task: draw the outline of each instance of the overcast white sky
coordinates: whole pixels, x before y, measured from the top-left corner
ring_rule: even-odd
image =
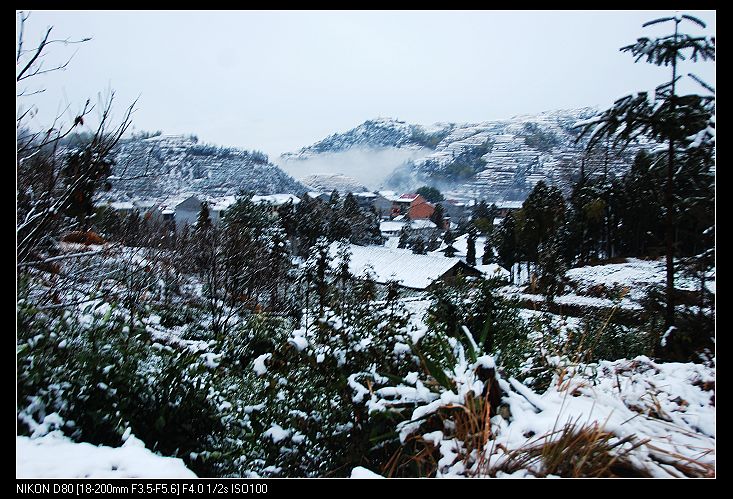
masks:
[[[347,130],[372,117],[387,116],[425,125],[439,121],[474,122],[548,110],[596,105],[604,107],[625,93],[654,87],[668,77],[668,70],[633,61],[632,55],[617,50],[641,37],[661,34],[660,29],[640,27],[645,21],[674,12],[658,11],[385,11],[214,11],[210,12],[86,11],[33,11],[27,24],[26,47],[39,42],[42,30],[53,25],[55,38],[93,36],[90,42],[72,46],[54,45],[45,62],[48,66],[78,50],[67,70],[39,77],[32,85],[47,88],[43,94],[21,99],[19,105],[38,104],[37,124],[46,124],[51,114],[71,103],[70,117],[87,100],[110,88],[116,92],[119,112],[140,94],[134,124],[137,130],[162,130],[166,133],[196,133],[202,141],[265,151],[272,157],[308,145],[334,132]],[[714,84],[716,66],[708,61],[688,68]],[[704,34],[715,35],[715,11],[687,11],[709,24]]]

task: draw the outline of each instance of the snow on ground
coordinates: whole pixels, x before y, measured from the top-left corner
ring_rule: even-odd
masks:
[[[623,309],[635,311],[644,309],[642,302],[650,286],[663,286],[665,282],[665,262],[661,260],[644,260],[628,258],[626,263],[587,266],[574,268],[566,272],[570,288],[567,294],[554,297],[555,304],[562,305],[595,308],[611,308],[618,306]],[[533,302],[545,302],[545,296],[538,294],[525,293],[524,290],[529,281],[526,270],[526,265],[517,265],[514,272],[521,271],[519,281],[522,285],[510,285],[499,289],[502,294]],[[694,291],[699,289],[699,281],[678,272],[675,279],[675,288],[682,290]],[[706,289],[715,294],[715,268],[706,275]],[[613,300],[614,295],[622,299]]]
[[[581,292],[595,286],[602,285],[609,289],[616,287],[629,287],[629,297],[633,300],[637,301],[643,298],[645,290],[649,285],[662,285],[666,282],[665,263],[662,259],[658,260],[643,260],[632,258],[628,258],[626,263],[589,266],[570,269],[566,274],[569,279],[578,285]],[[684,290],[695,290],[699,288],[699,283],[687,276],[683,276],[678,272],[675,279],[675,287]],[[715,274],[709,276],[711,283],[707,288],[715,291]]]
[[[508,411],[497,414],[490,421],[491,435],[483,449],[484,457],[466,460],[463,444],[452,432],[456,425],[446,424],[443,429],[424,433],[421,424],[423,417],[440,409],[464,404],[469,393],[479,397],[485,386],[475,375],[478,365],[491,365],[490,357],[470,364],[462,354],[451,376],[456,387],[438,394],[424,389],[420,382],[416,389],[402,385],[377,389],[368,402],[371,411],[381,411],[393,406],[403,406],[408,399],[417,405],[410,418],[397,426],[402,441],[416,432],[439,452],[437,477],[472,476],[531,476],[544,473],[542,460],[515,461],[521,469],[509,467],[510,474],[502,470],[515,454],[557,440],[567,424],[576,431],[582,428],[598,430],[600,435],[609,434],[609,451],[621,457],[640,474],[655,477],[707,476],[714,473],[716,428],[715,407],[715,366],[689,363],[656,363],[644,356],[581,366],[561,365],[550,387],[543,393],[536,393],[514,378],[498,379]],[[360,476],[369,470],[353,469],[352,475]]]
[[[366,479],[377,478],[384,478],[383,476],[373,472],[363,467],[357,467],[352,470],[351,478],[362,478]]]
[[[649,438],[649,442],[630,451],[630,458],[636,466],[657,477],[680,476],[679,470],[669,465],[677,461],[693,467],[700,465],[715,466],[715,441],[716,429],[714,395],[715,368],[693,363],[672,363],[658,364],[643,356],[631,360],[604,361],[586,368],[568,371],[566,380],[556,382],[543,394],[535,394],[515,380],[501,381],[511,413],[510,422],[495,416],[491,421],[497,432],[495,448],[517,449],[532,441],[527,435],[540,437],[558,429],[570,421],[578,425],[597,424],[620,440],[628,436],[638,442]],[[490,458],[495,465],[502,461],[504,452],[498,451]]]
[[[16,478],[196,478],[195,474],[187,468],[181,459],[159,456],[146,449],[144,443],[131,434],[121,447],[96,446],[88,443],[77,443],[55,431],[38,438],[18,436],[16,440]]]
[[[585,296],[581,296],[572,294],[558,296],[553,301],[559,305],[578,306],[600,308],[612,308],[616,306],[616,302],[610,299]],[[539,303],[545,303],[547,298],[543,295],[533,294],[526,294],[519,294],[521,299]],[[622,299],[619,304],[621,308],[633,310],[640,310],[644,307],[633,301],[626,299]],[[506,287],[499,289],[503,292],[510,294],[515,290],[514,288]]]

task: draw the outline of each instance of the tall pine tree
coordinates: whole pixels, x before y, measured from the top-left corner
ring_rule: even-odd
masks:
[[[614,146],[625,146],[638,137],[643,137],[666,145],[666,177],[664,185],[666,273],[666,304],[665,324],[667,328],[674,326],[674,270],[676,215],[678,204],[675,200],[675,179],[678,168],[684,157],[698,149],[711,147],[714,142],[714,115],[715,103],[714,90],[694,74],[689,74],[709,95],[686,94],[678,95],[678,82],[682,77],[678,72],[678,63],[688,58],[693,62],[715,60],[715,37],[689,35],[680,31],[680,26],[684,21],[705,29],[705,24],[697,18],[687,15],[676,16],[659,18],[645,23],[643,27],[666,23],[674,23],[674,32],[666,36],[655,38],[641,37],[636,43],[620,48],[625,52],[630,52],[638,61],[643,59],[652,64],[671,68],[670,79],[657,87],[652,96],[647,92],[641,92],[618,99],[612,107],[588,122],[581,124],[583,128],[580,137],[590,134],[588,150],[610,138]]]

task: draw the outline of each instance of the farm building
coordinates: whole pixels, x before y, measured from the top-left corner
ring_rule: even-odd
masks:
[[[402,287],[421,291],[428,290],[437,281],[452,282],[459,273],[466,276],[482,276],[481,272],[466,264],[458,258],[451,258],[414,254],[411,250],[401,249],[394,249],[377,246],[365,246],[349,245],[351,256],[349,263],[349,270],[352,275],[361,276],[368,270],[373,272],[377,283],[384,284],[391,280],[397,280]],[[333,243],[330,249],[332,266],[338,265],[337,257],[338,243]]]

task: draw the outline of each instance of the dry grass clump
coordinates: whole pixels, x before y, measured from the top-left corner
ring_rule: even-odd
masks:
[[[488,456],[484,450],[491,437],[491,395],[490,384],[483,395],[476,397],[471,391],[466,395],[464,404],[449,404],[442,407],[422,424],[422,434],[429,432],[430,428],[443,431],[446,439],[452,439],[455,444],[456,459],[451,465],[462,460],[465,469],[483,469]],[[438,447],[431,441],[425,439],[418,433],[407,438],[405,442],[392,456],[381,471],[388,477],[407,476],[433,477],[437,474],[439,460],[441,456]]]
[[[538,477],[554,476],[580,478],[621,477],[649,477],[648,473],[635,467],[628,458],[629,453],[648,441],[638,441],[630,436],[618,440],[614,434],[603,430],[597,423],[585,425],[569,422],[560,429],[539,437],[525,446],[508,452],[505,459],[498,466],[488,470],[487,474],[494,477],[498,472],[513,473],[524,469]]]

